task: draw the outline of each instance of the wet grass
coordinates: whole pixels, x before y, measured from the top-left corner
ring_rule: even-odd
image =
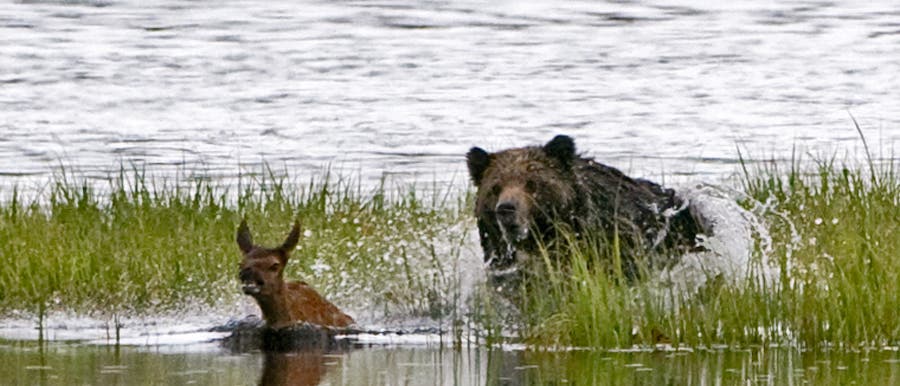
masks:
[[[126,169],[109,178],[107,189],[97,190],[61,171],[44,193],[28,197],[17,192],[0,205],[0,315],[24,311],[39,318],[52,310],[111,317],[232,304],[241,296],[235,274],[240,256],[234,241],[235,226],[246,216],[258,243],[274,245],[282,241],[295,215],[300,217],[306,231],[285,275],[308,281],[347,310],[386,317],[429,318],[455,325],[469,322],[488,343],[501,341],[512,331],[526,341],[548,346],[629,347],[666,342],[676,346],[703,347],[779,344],[803,347],[876,347],[900,343],[900,236],[900,177],[894,163],[854,165],[832,159],[803,160],[796,156],[789,163],[744,161],[738,200],[764,224],[767,233],[756,240],[755,260],[765,256],[780,273],[777,282],[763,283],[753,277],[735,284],[715,278],[685,299],[646,283],[629,281],[616,263],[615,239],[602,251],[574,241],[564,264],[551,258],[537,259],[538,278],[526,284],[520,311],[492,291],[464,288],[479,280],[461,283],[474,273],[463,268],[463,256],[480,256],[477,241],[472,239],[471,194],[450,192],[446,189],[387,188],[362,189],[359,184],[333,175],[302,184],[268,171],[246,176],[238,187],[218,187],[202,179],[189,186],[146,177],[142,170]]]
[[[330,175],[304,184],[268,170],[244,177],[236,189],[217,187],[202,179],[188,186],[147,177],[143,170],[124,169],[108,179],[107,189],[95,190],[96,183],[79,182],[70,174],[60,172],[44,193],[28,197],[14,191],[9,201],[0,205],[0,261],[0,313],[25,312],[38,318],[54,310],[114,318],[124,315],[143,315],[233,304],[241,295],[236,277],[240,254],[234,240],[237,223],[245,216],[254,232],[254,240],[263,245],[279,245],[297,215],[301,220],[305,233],[286,270],[287,278],[305,280],[348,310],[366,310],[383,315],[399,314],[449,317],[460,308],[456,267],[467,223],[457,209],[467,205],[440,193],[423,198],[412,188],[362,190],[358,183]]]
[[[785,257],[781,260],[784,275],[779,292],[776,317],[784,320],[797,334],[800,341],[809,344],[820,342],[849,345],[860,344],[878,345],[895,344],[900,340],[900,318],[896,312],[900,307],[900,258],[900,175],[893,162],[879,166],[870,161],[864,168],[839,164],[834,158],[813,161],[814,167],[805,168],[802,160],[795,158],[789,166],[791,170],[781,171],[775,163],[761,166],[760,170],[744,179],[744,189],[756,202],[768,202],[772,213],[769,217],[776,255]]]
[[[570,261],[561,263],[546,256],[528,292],[540,291],[542,297],[526,296],[523,328],[527,340],[542,344],[594,347],[629,347],[667,342],[677,346],[699,347],[764,345],[773,344],[812,348],[835,347],[855,349],[898,345],[900,338],[900,258],[900,176],[893,163],[855,165],[837,162],[835,158],[805,161],[795,156],[789,164],[743,161],[741,204],[762,219],[767,234],[758,235],[753,253],[757,273],[761,272],[763,255],[778,274],[776,281],[764,282],[759,274],[751,274],[747,279],[729,283],[716,276],[685,300],[675,293],[661,292],[648,281],[630,285],[613,263],[613,269],[595,269],[597,262],[615,262],[616,251],[601,252],[583,243],[568,243]]]

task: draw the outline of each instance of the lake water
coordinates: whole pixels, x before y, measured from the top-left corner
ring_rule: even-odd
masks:
[[[0,2],[0,198],[13,188],[39,191],[61,168],[100,182],[123,165],[142,167],[160,178],[209,178],[227,186],[266,163],[297,178],[319,174],[328,165],[368,184],[387,178],[467,187],[463,155],[474,144],[491,150],[545,142],[558,132],[573,135],[582,152],[636,175],[673,182],[722,181],[737,170],[738,147],[760,158],[789,159],[791,151],[859,160],[865,156],[850,114],[857,118],[878,160],[895,157],[900,129],[900,10],[894,1],[752,2],[663,1],[607,2],[583,1],[225,1],[207,2],[167,1],[63,0]],[[0,320],[0,384],[254,384],[267,375],[294,384],[750,384],[900,384],[897,351],[813,353],[782,349],[546,353],[477,347],[454,350],[433,341],[383,341],[345,352],[304,352],[270,359],[258,352],[232,353],[208,341],[202,326],[189,328],[187,341],[172,340],[172,333],[135,332],[121,346],[99,338],[97,327],[61,327],[50,343],[36,343],[29,323]]]
[[[72,344],[5,343],[0,340],[0,383],[12,385],[187,385],[402,385],[539,385],[556,384],[626,385],[750,384],[773,385],[809,384],[860,385],[894,385],[900,383],[900,353],[893,351],[818,353],[803,353],[787,349],[713,350],[685,351],[541,352],[467,347],[457,348],[430,346],[371,346],[332,352],[312,350],[287,353],[231,353],[212,345],[145,347],[116,347]]]
[[[309,2],[241,0],[208,2],[87,0],[32,0],[0,3],[0,187],[37,188],[62,165],[89,178],[104,178],[121,165],[138,165],[163,176],[178,173],[229,181],[265,162],[299,177],[320,172],[327,164],[372,183],[384,176],[417,181],[465,184],[464,152],[473,145],[494,149],[547,142],[555,133],[569,133],[586,154],[641,176],[717,180],[734,172],[739,145],[759,157],[788,158],[793,145],[813,154],[863,156],[850,113],[857,118],[873,144],[889,157],[900,136],[900,12],[894,1],[760,1],[733,3],[658,0],[627,2],[563,1],[331,1]]]

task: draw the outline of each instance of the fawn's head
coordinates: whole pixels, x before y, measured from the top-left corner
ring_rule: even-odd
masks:
[[[258,298],[274,295],[280,291],[284,284],[283,272],[289,258],[290,253],[298,243],[301,231],[300,222],[296,220],[291,231],[282,245],[274,248],[267,248],[253,244],[250,229],[243,220],[238,229],[236,240],[243,254],[243,260],[240,264],[239,278],[243,285],[242,289],[245,294]]]

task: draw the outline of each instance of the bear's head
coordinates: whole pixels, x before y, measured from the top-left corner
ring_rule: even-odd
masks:
[[[470,175],[477,189],[475,213],[478,220],[481,239],[486,251],[486,258],[492,269],[503,269],[515,262],[517,251],[533,253],[555,223],[568,221],[576,207],[576,179],[572,169],[578,157],[572,137],[558,135],[545,145],[510,149],[494,153],[490,153],[478,147],[471,148],[467,155],[467,162]]]

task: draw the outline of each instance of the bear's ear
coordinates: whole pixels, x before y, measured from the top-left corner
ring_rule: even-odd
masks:
[[[563,165],[568,166],[576,158],[574,141],[571,137],[564,135],[557,135],[543,147],[543,151],[550,157],[559,160]]]
[[[480,186],[482,178],[486,169],[487,169],[490,163],[490,155],[484,150],[478,147],[472,147],[466,155],[467,163],[470,175],[476,187]]]

